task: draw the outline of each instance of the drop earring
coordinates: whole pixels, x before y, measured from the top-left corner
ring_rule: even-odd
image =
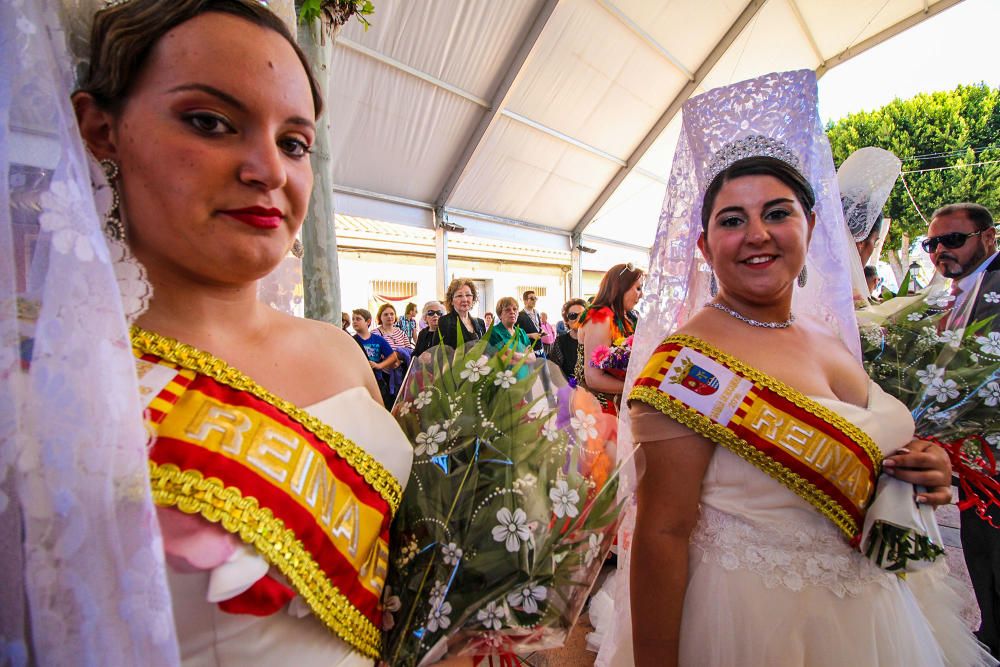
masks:
[[[291,247],[291,252],[294,257],[301,259],[304,255],[304,247],[300,239],[295,238]]]
[[[713,298],[717,296],[719,291],[717,280],[713,270],[710,269],[710,277],[709,288],[710,296]]]
[[[804,265],[798,275],[797,279],[797,283],[800,288],[802,288],[806,286],[808,278],[807,267]]]
[[[120,215],[120,197],[115,182],[119,178],[120,170],[118,164],[110,159],[101,159],[99,163],[106,179],[111,195],[110,204],[104,214],[104,232],[110,239],[125,242],[125,228]]]

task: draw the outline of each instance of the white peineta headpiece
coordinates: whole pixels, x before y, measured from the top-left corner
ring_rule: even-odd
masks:
[[[891,152],[877,147],[867,147],[855,151],[842,163],[837,175],[846,222],[855,241],[863,241],[869,236],[875,223],[882,211],[901,172],[901,160]]]
[[[688,101],[683,108],[683,124],[674,157],[644,290],[624,393],[627,397],[635,379],[660,341],[682,324],[709,299],[709,268],[695,247],[702,230],[701,217],[704,193],[716,175],[736,159],[767,154],[793,166],[808,180],[816,195],[816,221],[807,255],[808,285],[794,290],[793,309],[797,316],[820,320],[834,330],[860,359],[860,345],[852,295],[850,253],[857,255],[844,221],[831,150],[817,110],[817,83],[813,70],[771,74],[709,91]],[[619,571],[616,578],[614,625],[608,631],[597,661],[598,666],[612,664],[617,649],[627,644],[631,629],[628,570],[631,554],[623,549],[619,556]],[[627,459],[632,448],[628,411],[623,409],[619,426],[619,455]],[[627,512],[619,536],[619,545],[629,545],[634,524],[634,511]],[[634,472],[626,463],[624,474],[630,486],[634,481]]]
[[[744,158],[765,156],[774,158],[786,163],[798,171],[802,169],[798,156],[783,141],[760,135],[750,135],[727,144],[714,155],[706,170],[705,182],[709,184],[723,171],[736,162]]]

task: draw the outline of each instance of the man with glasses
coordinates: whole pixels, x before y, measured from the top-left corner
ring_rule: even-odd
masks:
[[[946,205],[934,212],[923,247],[930,257],[937,271],[952,281],[952,295],[956,296],[955,308],[973,298],[970,322],[997,315],[990,326],[991,330],[1000,330],[1000,259],[996,247],[996,232],[992,215],[985,207],[972,203]],[[979,517],[973,507],[961,512],[961,539],[966,563],[981,612],[982,621],[977,637],[988,646],[994,657],[1000,656],[1000,531]],[[976,282],[981,273],[984,277],[976,290]],[[1000,523],[1000,516],[993,516],[994,521]]]
[[[519,312],[516,324],[526,333],[533,347],[538,354],[544,355],[542,346],[540,342],[542,335],[541,325],[539,312],[535,308],[537,301],[537,296],[535,292],[530,289],[522,293],[524,308]]]
[[[923,249],[928,252],[936,270],[944,276],[953,280],[952,292],[959,304],[971,297],[975,299],[972,318],[981,319],[1000,309],[988,294],[997,291],[997,283],[1000,279],[1000,258],[997,254],[996,243],[996,232],[992,216],[986,207],[972,203],[960,203],[945,206],[934,212],[928,231],[928,236],[922,243]],[[986,273],[977,294],[970,294],[980,273]]]

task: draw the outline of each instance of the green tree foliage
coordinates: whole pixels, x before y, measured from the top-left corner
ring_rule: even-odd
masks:
[[[977,202],[987,207],[996,215],[1000,214],[1000,162],[989,164],[949,169],[937,169],[1000,160],[1000,90],[981,84],[959,87],[951,91],[920,94],[908,100],[897,100],[877,110],[852,114],[827,126],[835,163],[839,166],[853,151],[866,146],[876,146],[889,150],[901,158],[905,180],[920,211],[928,218],[935,209],[946,204],[964,201]],[[927,225],[917,211],[901,180],[897,180],[884,212],[893,221],[884,250],[889,250],[891,263],[908,262],[909,246],[914,239],[925,234]]]

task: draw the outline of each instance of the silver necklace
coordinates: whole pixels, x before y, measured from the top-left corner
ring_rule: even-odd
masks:
[[[751,326],[770,329],[784,329],[789,327],[796,319],[794,314],[790,313],[787,320],[779,322],[766,322],[757,320],[747,317],[733,309],[718,302],[709,302],[704,305],[715,308]]]

